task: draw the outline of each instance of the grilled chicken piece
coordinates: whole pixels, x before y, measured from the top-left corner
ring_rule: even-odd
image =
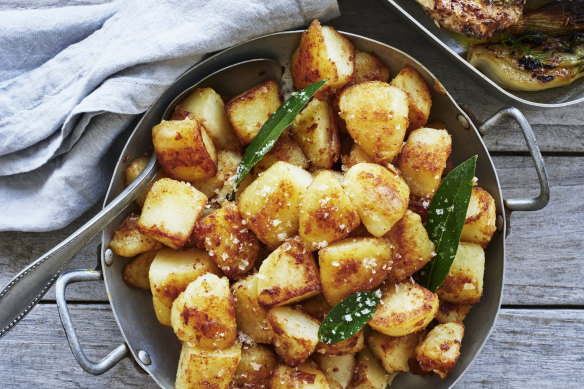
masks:
[[[441,26],[449,30],[461,33],[469,37],[482,40],[492,37],[518,21],[522,13],[525,0],[416,0],[425,10],[427,14]]]

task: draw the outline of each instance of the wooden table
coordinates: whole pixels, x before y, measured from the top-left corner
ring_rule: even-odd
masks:
[[[567,108],[550,110],[523,110],[534,129],[546,162],[551,184],[551,200],[546,209],[536,212],[514,213],[511,218],[512,233],[508,240],[503,305],[492,334],[481,353],[455,388],[477,388],[574,387],[584,380],[584,229],[584,104]],[[155,387],[154,382],[128,359],[100,377],[83,372],[72,356],[57,313],[54,291],[52,289],[34,310],[11,332],[0,341],[0,387]],[[433,72],[461,105],[471,111],[482,121],[504,105],[500,101],[462,72],[420,34],[404,22],[381,0],[356,1],[340,0],[342,16],[329,23],[338,29],[370,37],[392,45],[415,57]],[[88,356],[98,360],[120,343],[122,338],[110,309],[101,282],[70,286],[68,295],[72,317]],[[484,138],[493,156],[506,198],[537,195],[538,187],[534,169],[521,135],[513,125],[504,125]],[[96,206],[64,230],[47,233],[0,232],[0,285],[4,286],[23,267],[69,235],[100,209]],[[93,240],[75,260],[70,268],[93,268],[96,263],[95,248],[99,241]],[[35,2],[40,6],[98,2],[105,0]],[[0,7],[18,6],[18,1],[12,0]]]

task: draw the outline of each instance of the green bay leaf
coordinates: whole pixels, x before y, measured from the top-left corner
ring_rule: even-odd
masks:
[[[302,90],[294,94],[281,105],[268,119],[263,125],[256,137],[250,142],[245,151],[240,164],[237,169],[236,184],[240,184],[256,163],[260,161],[265,154],[272,148],[281,134],[287,127],[291,125],[297,115],[319,89],[328,81],[324,79],[308,86]]]
[[[375,291],[370,291],[358,292],[346,298],[333,307],[319,327],[318,336],[320,341],[327,344],[336,343],[347,339],[354,335],[362,329],[372,316],[380,299],[382,294],[380,289]]]
[[[476,166],[477,156],[475,155],[456,167],[444,178],[433,197],[429,207],[426,225],[426,229],[430,238],[434,242],[436,255],[424,268],[417,273],[418,282],[433,292],[437,290],[448,274],[457,251],[472,191],[473,180]]]

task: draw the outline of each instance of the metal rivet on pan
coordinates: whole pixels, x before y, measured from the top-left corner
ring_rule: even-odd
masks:
[[[138,357],[142,363],[146,365],[150,365],[152,363],[149,354],[144,350],[139,350],[138,353]]]
[[[470,127],[470,125],[467,119],[462,114],[458,114],[457,118],[460,123],[465,129],[469,129]]]
[[[113,259],[114,259],[112,250],[108,248],[105,252],[104,257],[106,265],[110,266],[111,265],[113,264]]]
[[[496,225],[497,231],[502,231],[504,224],[504,220],[501,214],[498,214],[496,218]]]

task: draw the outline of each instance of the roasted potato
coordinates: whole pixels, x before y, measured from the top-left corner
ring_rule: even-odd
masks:
[[[409,188],[401,177],[380,165],[368,163],[360,163],[350,168],[345,175],[343,182],[343,187],[351,200],[356,207],[361,220],[369,232],[376,237],[380,237],[387,233],[393,226],[406,213],[409,201]]]
[[[340,89],[352,79],[355,67],[354,60],[354,46],[350,41],[331,27],[327,26],[321,26],[318,20],[314,20],[309,27],[302,35],[299,45],[293,54],[291,60],[291,70],[293,82],[296,89],[300,90],[317,81],[328,79],[327,83],[317,92],[316,97],[323,100]]]
[[[140,232],[138,228],[138,222],[139,216],[132,213],[125,217],[122,223],[114,233],[109,245],[112,251],[117,255],[125,257],[133,257],[144,252],[156,249],[161,247],[160,243],[156,240]]]
[[[158,250],[153,250],[141,254],[135,258],[124,267],[123,274],[123,281],[129,286],[136,288],[150,291],[149,270],[152,262]]]
[[[173,179],[185,181],[195,181],[215,176],[217,169],[217,157],[214,144],[200,121],[188,118],[180,121],[165,121],[153,127],[152,131],[153,143],[157,159],[168,176]]]
[[[250,143],[273,112],[275,112],[281,104],[281,100],[277,82],[274,80],[268,80],[232,98],[225,106],[226,113],[241,144],[246,145]]]
[[[243,344],[242,348],[241,359],[238,366],[232,381],[230,388],[237,389],[250,389],[254,388],[261,389],[268,389],[270,386],[270,381],[272,372],[278,364],[277,356],[268,347],[257,344],[250,344],[252,345]]]
[[[433,371],[444,379],[454,367],[459,357],[461,343],[464,333],[464,325],[459,322],[451,322],[449,323],[436,325],[427,335],[423,341],[416,347],[415,351],[416,357],[422,370],[427,371]]]
[[[270,389],[288,389],[292,388],[299,389],[328,389],[330,388],[326,378],[323,372],[319,370],[314,362],[307,362],[296,367],[291,367],[285,364],[281,363],[273,370],[271,380]]]
[[[408,104],[407,95],[401,90],[384,82],[376,81],[369,81],[347,87],[341,93],[339,99],[339,115],[345,122],[347,131],[360,147],[377,162],[391,162],[400,151],[408,125]]]
[[[199,220],[196,225],[193,235],[198,247],[204,247],[224,274],[232,280],[236,280],[242,278],[253,268],[260,249],[259,241],[252,232],[248,229],[235,204],[227,201],[222,204],[221,209],[211,213]]]
[[[220,95],[211,88],[197,88],[186,97],[180,104],[175,107],[171,120],[182,120],[187,117],[199,120],[216,147],[220,150],[226,150],[239,151],[241,146],[228,119],[223,101]]]
[[[148,162],[150,157],[143,156],[145,157],[139,157],[133,160],[124,171],[125,182],[125,186],[129,186],[140,174],[146,166]],[[164,170],[160,169],[156,174],[153,180],[147,187],[135,200],[136,204],[141,208],[143,207],[147,193],[148,193],[155,182],[162,178],[166,177]]]
[[[476,186],[472,188],[472,192],[461,237],[461,241],[479,244],[484,248],[487,246],[496,230],[496,208],[494,199],[486,190]]]
[[[204,250],[194,248],[186,250],[179,251],[168,249],[162,249],[158,251],[150,266],[149,273],[150,289],[152,293],[154,306],[157,317],[161,324],[170,326],[170,318],[172,303],[178,296],[189,284],[200,276],[207,273],[220,274],[220,272],[216,265]]]
[[[470,311],[472,305],[468,304],[461,305],[457,305],[441,300],[440,300],[439,304],[439,308],[436,317],[437,321],[442,324],[451,322],[458,321],[462,322]]]
[[[396,283],[406,279],[421,269],[432,259],[435,254],[435,247],[433,242],[431,241],[419,215],[408,210],[404,216],[398,221],[386,235],[391,241],[394,247],[393,252],[393,265],[386,280],[390,283]]]
[[[310,163],[309,159],[304,154],[302,149],[291,134],[287,131],[284,131],[280,136],[273,146],[254,167],[254,174],[257,175],[265,171],[275,163],[281,161],[297,166],[303,169],[307,169],[309,167]]]
[[[224,198],[225,196],[221,196],[223,191],[229,191],[229,193],[233,190],[236,171],[241,161],[242,156],[239,152],[222,150],[217,153],[217,173],[212,177],[196,181],[192,183],[195,188],[204,194],[210,199],[214,197]]]
[[[270,310],[267,317],[274,334],[272,341],[276,353],[291,367],[297,366],[304,362],[315,350],[319,340],[318,335],[318,331],[320,323],[309,315],[297,309],[290,307],[275,307]]]
[[[256,273],[238,281],[232,285],[232,292],[234,297],[236,321],[239,329],[258,343],[271,343],[273,335],[271,327],[267,319],[268,311],[259,305],[258,298],[258,287],[257,289],[258,277]]]
[[[392,250],[390,241],[382,238],[349,238],[334,243],[320,250],[319,254],[320,276],[323,294],[330,306],[334,306],[345,298],[357,292],[371,290],[382,283],[392,265]]]
[[[368,81],[377,81],[388,82],[389,78],[389,70],[375,54],[361,51],[359,50],[355,50],[355,73],[351,83],[356,84]]]
[[[341,156],[342,164],[342,170],[346,172],[350,168],[359,163],[374,163],[373,159],[366,153],[363,150],[357,143],[353,143],[350,150],[348,155]]]
[[[472,243],[460,242],[455,258],[451,265],[449,273],[442,284],[437,291],[438,296],[443,300],[455,304],[473,304],[479,301],[483,293],[483,281],[485,265],[485,254],[483,249],[480,245]]]
[[[352,378],[348,388],[353,389],[386,389],[387,386],[390,385],[393,378],[387,375],[384,369],[368,348],[365,348],[357,354],[356,367]]]
[[[436,315],[439,305],[438,296],[420,285],[410,282],[399,283],[401,284],[388,285],[381,298],[381,300],[368,323],[373,329],[383,334],[391,336],[403,336],[420,330],[427,326]]]
[[[316,353],[314,358],[316,362],[325,375],[331,387],[336,383],[338,385],[342,388],[346,388],[351,380],[356,366],[355,354],[350,354],[338,356],[325,354]]]
[[[171,325],[179,340],[190,343],[205,349],[223,349],[233,345],[236,337],[236,323],[233,297],[230,291],[228,279],[224,277],[220,279],[216,274],[208,273],[199,277],[188,285],[186,289],[174,300],[171,310]]]
[[[361,223],[356,208],[352,203],[339,181],[331,171],[324,170],[318,172],[304,194],[299,205],[299,234],[309,250],[318,250],[337,240],[342,239]]]
[[[411,193],[416,196],[424,198],[431,198],[440,184],[442,175],[448,158],[451,152],[451,138],[446,130],[440,130],[429,128],[421,128],[411,132],[397,160],[397,166],[400,170],[404,179],[410,188]]]
[[[311,162],[313,166],[319,168],[330,169],[337,160],[340,152],[340,145],[339,134],[333,110],[328,102],[319,100],[315,98],[310,101],[296,117],[290,128],[292,133],[306,156]]]
[[[415,332],[404,336],[396,337],[388,336],[372,330],[367,337],[367,343],[374,356],[379,359],[388,374],[399,372],[410,372],[409,359],[415,359],[415,349],[423,335],[422,332]]]
[[[255,233],[258,238],[270,248],[274,249],[287,239],[297,234],[299,223],[299,204],[302,197],[312,180],[310,173],[298,167],[285,162],[277,162],[248,186],[240,196],[238,204],[238,208],[242,216],[246,220],[248,227]]]
[[[258,301],[261,307],[268,308],[293,303],[307,299],[321,292],[321,285],[317,268],[312,253],[306,250],[300,239],[296,237],[288,240],[275,250],[263,261],[258,273]]]
[[[223,389],[229,388],[230,383],[235,373],[241,358],[241,343],[235,343],[230,348],[211,350],[203,349],[185,342],[182,346],[175,383],[175,389],[206,389],[210,388]]]
[[[193,230],[197,219],[202,212],[207,200],[206,196],[187,183],[164,178],[156,182],[148,193],[138,223],[138,228],[140,232],[172,248],[178,249],[185,245]]]
[[[407,64],[396,76],[390,83],[390,85],[397,87],[406,93],[408,101],[408,116],[409,124],[408,129],[411,131],[423,127],[426,123],[430,113],[432,102],[430,92],[427,85],[421,75],[414,69]]]
[[[361,350],[365,347],[364,332],[362,328],[361,330],[352,336],[342,341],[336,343],[332,343],[328,344],[323,342],[319,342],[316,349],[317,353],[321,355],[333,355],[338,356],[342,355],[353,354]]]

